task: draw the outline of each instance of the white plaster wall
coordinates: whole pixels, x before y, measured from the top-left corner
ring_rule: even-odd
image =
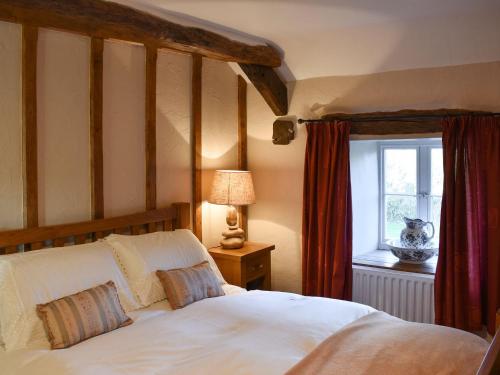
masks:
[[[376,141],[359,141],[350,141],[350,165],[352,204],[353,227],[353,246],[352,248],[353,256],[375,250],[378,246],[379,212],[379,185],[378,162],[378,145]]]
[[[142,46],[119,42],[105,41],[104,46],[104,59],[103,138],[104,152],[103,156],[104,164],[104,210],[107,217],[143,211],[145,206],[145,48]]]
[[[23,199],[22,170],[22,126],[21,103],[21,76],[22,30],[20,25],[10,23],[0,22],[0,230],[5,229],[20,228],[23,224],[23,215],[22,211]]]
[[[330,112],[365,112],[381,110],[395,110],[405,108],[425,109],[449,107],[500,111],[500,62],[439,68],[421,69],[346,77],[323,77],[289,83],[290,108],[289,115],[306,118]],[[251,84],[248,91],[248,135],[249,167],[255,174],[254,181],[258,202],[249,208],[249,231],[251,240],[276,243],[276,249],[272,254],[273,280],[273,289],[301,292],[301,230],[303,170],[305,146],[305,127],[299,124],[297,137],[289,146],[272,145],[272,123],[276,118]]]
[[[285,63],[278,70],[290,81],[316,77],[347,76],[405,69],[458,65],[496,61],[500,60],[500,44],[497,39],[500,34],[500,2],[496,0],[421,0],[415,1],[373,0],[255,1],[205,0],[201,1],[171,0],[167,1],[137,0],[117,0],[170,19],[223,33],[232,39],[242,40],[252,44],[271,41],[285,54]]]
[[[156,130],[157,142],[157,199],[158,207],[164,207],[173,202],[191,202],[191,151],[190,147],[191,131],[191,56],[159,50],[158,54],[157,67],[157,98],[156,102],[157,126]]]
[[[41,29],[38,50],[38,95],[39,192],[40,220],[41,225],[90,219],[89,90],[89,39],[78,35]],[[140,211],[145,208],[145,148],[144,143],[145,47],[119,42],[106,41],[104,55],[104,188],[106,217]],[[157,177],[158,205],[165,206],[175,201],[191,201],[191,58],[187,55],[159,50],[157,78]],[[0,229],[21,228],[23,223],[22,201],[23,197],[22,167],[21,26],[0,21]],[[216,158],[220,146],[224,147],[222,161],[211,161],[210,167],[236,167],[237,112],[235,75],[225,63],[213,63],[207,60],[204,81],[206,88],[204,117],[207,121],[205,149]],[[220,225],[224,226],[225,208]]]
[[[302,177],[306,137],[302,129],[297,135],[296,139],[289,145],[273,145],[272,140],[272,124],[276,118],[253,85],[249,85],[247,99],[248,123],[248,156],[249,168],[253,173],[254,186],[256,193],[256,204],[249,206],[249,219],[248,223],[249,239],[256,242],[274,243],[277,249],[272,252],[272,289],[300,292],[301,288],[301,244],[302,202],[303,182]]]
[[[203,202],[202,209],[203,220],[202,225],[203,243],[209,247],[218,245],[221,237],[221,232],[228,227],[225,221],[226,213],[226,206],[215,205],[207,203],[214,171],[218,169],[237,169],[238,114],[237,91],[237,76],[227,63],[207,59],[203,59],[202,88],[202,195]]]
[[[90,39],[79,35],[40,29],[38,43],[37,86],[38,183],[39,203],[39,225],[47,225],[88,220],[90,219],[90,190],[89,177],[90,173],[89,134],[89,55]]]

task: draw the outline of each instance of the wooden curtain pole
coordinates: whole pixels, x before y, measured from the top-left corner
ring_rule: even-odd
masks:
[[[298,124],[306,123],[319,124],[329,121],[342,120],[351,121],[350,135],[376,136],[391,136],[395,135],[412,136],[436,134],[442,133],[442,119],[449,116],[460,116],[464,115],[475,116],[500,116],[499,112],[489,112],[458,109],[413,110],[406,109],[394,112],[380,112],[353,114],[337,113],[324,115],[321,119],[313,119],[309,120],[299,119]]]

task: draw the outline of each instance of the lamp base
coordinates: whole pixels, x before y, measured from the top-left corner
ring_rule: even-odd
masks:
[[[232,227],[230,226],[227,230],[222,233],[223,238],[220,242],[222,249],[237,249],[243,247],[245,238],[245,234],[244,230],[236,226]]]

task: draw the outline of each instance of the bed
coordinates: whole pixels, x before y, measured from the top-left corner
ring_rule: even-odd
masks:
[[[53,351],[45,349],[26,349],[0,355],[3,373],[10,374],[153,374],[283,374],[324,339],[344,325],[370,312],[370,307],[317,298],[309,299],[291,294],[253,291],[235,293],[220,298],[208,299],[195,303],[179,311],[171,312],[166,301],[159,302],[147,308],[128,314],[135,320],[134,324],[85,341],[71,348],[60,351]],[[332,314],[339,315],[333,321],[329,318]],[[311,316],[310,311],[322,311]]]
[[[164,297],[156,296],[148,306],[129,306],[127,314],[135,322],[128,326],[91,338],[69,348],[60,350],[50,350],[43,342],[30,339],[30,344],[13,346],[11,350],[0,350],[0,374],[221,374],[283,374],[288,371],[292,374],[320,374],[319,368],[343,368],[338,373],[377,373],[369,370],[378,354],[370,354],[374,359],[362,357],[354,344],[358,335],[358,344],[366,345],[358,334],[369,336],[369,326],[369,319],[393,319],[389,317],[379,317],[372,307],[350,302],[278,292],[248,291],[221,281],[225,296],[203,299],[175,311]],[[100,244],[101,239],[112,233],[143,236],[147,233],[187,228],[189,224],[189,204],[176,204],[168,208],[115,218],[41,228],[0,232],[0,249],[7,254],[23,250],[27,252],[45,247],[69,246],[65,251],[69,254],[76,244]],[[465,360],[473,363],[472,367],[478,368],[488,347],[486,341],[469,334],[459,332]],[[349,355],[353,355],[361,363],[364,359],[368,366],[351,371],[343,364],[329,362],[320,357],[333,348],[338,352],[328,354],[332,359],[336,355],[349,362]],[[54,280],[61,295],[72,289],[84,288],[78,284],[72,285],[71,275],[77,278],[78,270],[70,265],[63,283]],[[40,284],[51,278],[39,265],[28,277]],[[401,374],[422,373],[420,367],[401,363]],[[57,248],[51,254],[45,250],[37,252],[38,258],[63,257],[56,254],[64,250]],[[0,298],[8,294],[2,288],[11,288],[7,282],[2,283],[2,270],[0,257]],[[396,324],[404,330],[410,327],[398,319],[386,324]],[[9,328],[0,326],[0,337],[9,337]],[[387,354],[387,348],[374,349],[377,345],[370,345],[371,349]],[[7,301],[0,300],[0,323],[4,312],[1,306]],[[11,339],[23,335],[14,330],[10,334]],[[379,326],[371,335],[381,335]],[[82,258],[78,260],[85,264],[88,259]],[[347,353],[339,350],[347,346]],[[24,255],[14,255],[23,260]],[[453,355],[453,342],[450,347]]]

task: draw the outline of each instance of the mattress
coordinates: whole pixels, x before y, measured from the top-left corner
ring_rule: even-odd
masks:
[[[147,308],[128,313],[134,320],[134,324],[90,339],[68,349],[54,350],[32,348],[0,353],[0,374],[42,374],[112,375],[125,374],[215,374],[220,375],[267,374],[282,374],[298,362],[329,336],[346,325],[374,311],[371,307],[346,301],[302,296],[289,293],[260,291],[242,292],[239,288],[226,286],[226,296],[201,300],[179,310],[172,310],[166,301],[159,302]]]

